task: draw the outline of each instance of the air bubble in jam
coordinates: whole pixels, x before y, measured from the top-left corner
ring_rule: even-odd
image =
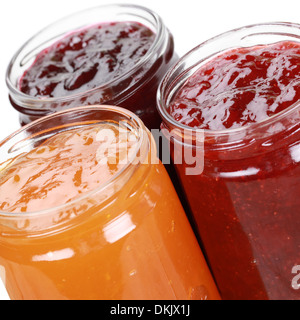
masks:
[[[209,295],[209,291],[208,290],[205,286],[201,285],[199,286],[190,288],[190,292],[189,297],[190,300],[208,300],[210,299]]]

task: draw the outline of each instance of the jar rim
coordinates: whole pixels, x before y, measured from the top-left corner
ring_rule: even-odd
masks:
[[[248,131],[252,132],[259,128],[267,127],[273,123],[287,116],[300,106],[300,100],[292,104],[287,108],[259,122],[236,128],[231,129],[217,130],[194,128],[183,124],[177,121],[171,116],[167,110],[167,106],[165,96],[166,91],[169,84],[168,82],[180,67],[185,64],[187,59],[197,54],[200,49],[214,42],[220,41],[224,38],[233,36],[235,33],[242,32],[240,33],[251,31],[252,29],[263,28],[280,28],[282,27],[297,30],[298,34],[294,37],[300,39],[300,24],[287,22],[282,22],[269,22],[249,25],[233,29],[217,35],[201,43],[197,46],[193,48],[181,57],[167,72],[159,85],[157,93],[157,109],[165,125],[170,129],[174,129],[184,130],[192,135],[196,132],[200,132],[207,137],[216,137],[233,135]],[[175,83],[186,70],[186,66],[182,72],[173,79],[170,86],[174,85]],[[199,61],[189,68],[198,68],[198,62],[207,60],[207,58],[211,58],[211,55]],[[214,53],[214,57],[220,53],[237,47],[232,47],[224,50]],[[292,34],[288,34],[283,32],[282,35],[294,35]],[[255,33],[247,35],[250,36],[257,35]],[[269,31],[271,35],[273,33]]]
[[[34,106],[34,103],[63,103],[78,98],[85,95],[94,93],[98,90],[103,89],[119,81],[121,81],[131,76],[149,61],[155,54],[163,43],[166,29],[161,17],[157,13],[146,7],[134,4],[114,4],[107,4],[89,8],[67,15],[55,21],[42,29],[35,34],[24,43],[15,54],[10,61],[6,71],[6,82],[9,92],[12,97],[16,96],[22,99],[26,105],[21,107],[28,110],[34,110],[41,109],[37,106]],[[130,10],[135,10],[139,11],[139,15],[133,14],[141,18],[145,18],[141,15],[144,13],[153,19],[155,30],[155,38],[149,49],[143,57],[135,64],[133,68],[105,83],[92,89],[60,97],[36,97],[26,94],[18,89],[11,79],[10,75],[15,62],[20,57],[27,46],[29,46],[34,39],[60,23],[66,20],[96,10],[120,10],[120,13],[130,13]],[[43,108],[44,112],[49,109]],[[60,36],[65,34],[65,32],[59,35]]]
[[[45,209],[37,211],[29,212],[23,213],[25,212],[9,213],[11,212],[0,211],[0,218],[14,219],[21,218],[31,218],[38,217],[52,213],[53,211],[57,211],[68,207],[73,206],[83,200],[88,198],[97,193],[102,192],[114,183],[118,181],[124,174],[132,168],[134,160],[136,159],[137,155],[141,150],[147,136],[146,128],[141,120],[135,114],[128,110],[120,107],[108,105],[95,105],[91,106],[85,106],[73,108],[53,113],[53,114],[43,117],[28,124],[16,131],[0,142],[0,151],[2,146],[10,140],[33,127],[38,127],[41,123],[49,120],[53,120],[53,118],[62,116],[73,113],[86,113],[90,111],[110,111],[123,116],[129,120],[131,125],[135,127],[139,139],[135,150],[122,169],[112,176],[109,180],[95,188],[73,199],[72,201]],[[138,157],[140,158],[144,158],[148,155],[145,153]],[[140,159],[139,164],[143,162],[143,159]],[[40,131],[44,130],[43,125]],[[54,124],[51,128],[56,128]]]

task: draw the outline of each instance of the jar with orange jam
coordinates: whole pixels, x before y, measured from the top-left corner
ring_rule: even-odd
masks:
[[[200,248],[169,177],[163,165],[157,158],[154,139],[140,119],[128,110],[110,106],[90,106],[62,111],[35,121],[10,136],[0,144],[0,274],[11,299],[101,299],[105,300],[162,299],[219,299],[219,295]]]

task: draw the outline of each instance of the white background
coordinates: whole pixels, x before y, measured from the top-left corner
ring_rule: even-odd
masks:
[[[64,16],[83,9],[109,3],[132,3],[145,6],[157,12],[162,18],[174,36],[177,53],[181,56],[200,43],[211,37],[228,30],[250,24],[264,22],[280,21],[300,23],[300,0],[294,0],[197,0],[124,0],[107,1],[101,0],[82,0],[78,1],[70,0],[6,0],[1,2],[0,23],[0,106],[1,110],[0,117],[0,141],[19,127],[17,112],[13,110],[9,103],[5,81],[6,68],[12,56],[24,42],[43,27]],[[9,299],[0,280],[0,299]]]

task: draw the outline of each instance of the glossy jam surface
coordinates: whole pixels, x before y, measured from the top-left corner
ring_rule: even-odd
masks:
[[[1,182],[0,201],[2,208],[12,211],[25,211],[16,217],[11,214],[0,215],[0,260],[1,274],[5,279],[6,287],[11,299],[87,299],[120,300],[159,299],[220,299],[219,294],[193,232],[170,179],[162,163],[158,161],[150,165],[150,153],[147,155],[149,162],[132,164],[134,171],[127,169],[121,172],[124,160],[136,151],[135,145],[137,138],[133,130],[126,134],[126,127],[121,130],[112,121],[90,125],[78,125],[49,137],[35,148],[2,165],[0,173]],[[103,192],[87,192],[106,182],[120,172],[119,177],[111,182]],[[66,205],[32,215],[28,211],[56,206],[62,203]],[[111,152],[112,145],[111,141],[119,142],[117,152]],[[98,134],[104,129],[106,134]]]
[[[121,136],[116,124],[105,123],[105,124],[90,125],[86,128],[71,130],[59,133],[48,139],[38,147],[1,165],[0,186],[1,201],[0,206],[0,211],[17,212],[33,212],[51,208],[67,203],[104,184],[121,170],[126,164],[126,160],[137,142],[137,138],[131,132],[124,130]],[[110,147],[112,151],[108,155],[107,142],[108,132],[113,135]],[[107,154],[107,160],[100,158],[100,153]]]
[[[300,43],[284,41],[268,45],[234,49],[221,54],[199,68],[186,82],[176,95],[169,107],[169,113],[176,120],[191,127],[213,130],[223,130],[237,128],[262,121],[280,112],[299,100],[300,96]]]
[[[300,47],[298,43],[282,42],[271,45],[237,49],[225,53],[203,67],[189,79],[172,103],[172,110],[182,117],[179,121],[193,127],[218,130],[230,129],[250,125],[248,129],[242,127],[237,138],[236,131],[219,134],[215,133],[207,136],[204,130],[203,154],[198,155],[204,158],[203,173],[195,175],[186,175],[186,168],[191,167],[190,163],[177,164],[177,170],[185,190],[207,257],[223,299],[300,299],[299,290],[295,290],[292,285],[297,279],[293,268],[300,264],[300,236],[299,229],[300,201],[299,197],[300,183],[300,134],[299,109],[295,109],[276,120],[276,115],[270,124],[257,125],[250,130],[252,123],[261,121],[287,108],[299,99],[300,55]]]
[[[156,92],[160,81],[167,70],[177,57],[174,51],[174,44],[172,35],[167,31],[161,34],[161,38],[157,38],[156,32],[138,22],[116,22],[102,23],[71,32],[37,54],[35,60],[17,80],[17,89],[26,94],[26,99],[11,91],[10,98],[11,104],[19,112],[20,123],[24,125],[51,113],[76,107],[101,104],[121,106],[137,114],[149,129],[160,127],[161,119],[156,109]],[[157,39],[158,45],[151,49]],[[29,98],[30,104],[23,101]]]
[[[154,41],[155,35],[150,29],[136,22],[115,22],[96,25],[79,31],[73,32],[37,55],[36,59],[32,66],[24,73],[19,85],[22,92],[35,97],[61,97],[90,90],[105,84],[124,74],[130,70],[142,59],[149,49]]]

